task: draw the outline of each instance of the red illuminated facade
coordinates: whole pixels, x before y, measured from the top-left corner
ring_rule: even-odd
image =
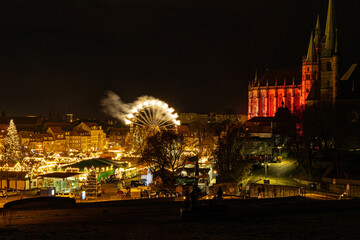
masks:
[[[268,70],[259,78],[255,73],[255,79],[250,82],[248,88],[248,119],[255,117],[273,117],[279,107],[287,107],[292,113],[304,110],[305,106],[309,106],[323,101],[335,103],[337,97],[339,77],[339,59],[337,39],[337,30],[335,24],[335,10],[333,0],[329,0],[326,26],[324,36],[321,35],[320,21],[318,16],[315,30],[315,34],[311,33],[307,54],[303,58],[301,68],[276,70]]]

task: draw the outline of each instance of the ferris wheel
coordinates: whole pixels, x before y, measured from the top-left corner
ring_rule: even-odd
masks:
[[[180,125],[180,121],[177,119],[178,115],[173,108],[170,108],[165,102],[158,100],[147,100],[149,101],[144,101],[140,103],[129,111],[131,112],[127,114],[125,120],[125,124],[129,125],[138,126],[145,128],[152,131],[159,131],[172,128],[176,126]]]

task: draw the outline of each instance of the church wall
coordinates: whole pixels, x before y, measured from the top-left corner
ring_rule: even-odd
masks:
[[[327,57],[325,58],[321,58],[320,66],[321,72],[320,78],[321,84],[320,91],[321,95],[320,100],[325,101],[332,101],[332,97],[333,93],[332,89],[333,87],[333,64],[332,57]]]
[[[248,97],[249,104],[248,109],[248,119],[255,117],[273,117],[275,114],[278,108],[282,107],[283,105],[288,107],[291,112],[300,107],[301,90],[301,85],[282,85],[280,86],[273,86],[251,87],[249,88]]]

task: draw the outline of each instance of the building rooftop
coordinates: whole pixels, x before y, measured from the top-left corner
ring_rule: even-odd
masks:
[[[82,173],[66,172],[52,172],[54,173],[49,173],[41,175],[40,176],[40,177],[45,178],[59,178],[63,179],[79,175]]]
[[[268,83],[268,86],[273,86],[277,83],[278,86],[284,85],[284,81],[286,85],[292,85],[294,81],[295,86],[296,85],[300,85],[302,80],[302,73],[301,68],[291,68],[289,69],[283,69],[269,70],[264,73],[260,79],[260,86],[266,86]],[[256,87],[258,83],[254,83],[254,87]]]

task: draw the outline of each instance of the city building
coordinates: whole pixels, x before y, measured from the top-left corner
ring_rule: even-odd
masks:
[[[117,128],[113,127],[109,127],[107,130],[108,139],[107,140],[109,147],[108,145],[108,149],[113,148],[116,146],[125,146],[126,142],[126,138],[130,131],[130,128],[128,127]]]
[[[49,127],[47,131],[47,133],[49,133],[53,136],[54,140],[54,152],[61,153],[61,152],[65,153],[67,150],[67,144],[66,140],[65,131],[63,131],[61,127]]]
[[[0,124],[9,124],[10,120],[13,119],[14,123],[15,124],[18,131],[23,130],[38,132],[42,131],[41,130],[42,124],[42,118],[37,116],[27,116],[23,117],[0,117]]]
[[[196,123],[204,124],[215,123],[220,123],[226,121],[236,122],[240,122],[244,123],[247,119],[246,118],[246,114],[226,113],[212,113],[208,114],[190,113],[180,113],[179,115],[179,119],[182,125],[186,125]]]
[[[103,130],[101,126],[94,122],[82,122],[73,129],[76,130],[84,131],[88,132],[91,138],[90,145],[90,150],[93,151],[101,151],[104,149],[106,142],[106,135]]]

